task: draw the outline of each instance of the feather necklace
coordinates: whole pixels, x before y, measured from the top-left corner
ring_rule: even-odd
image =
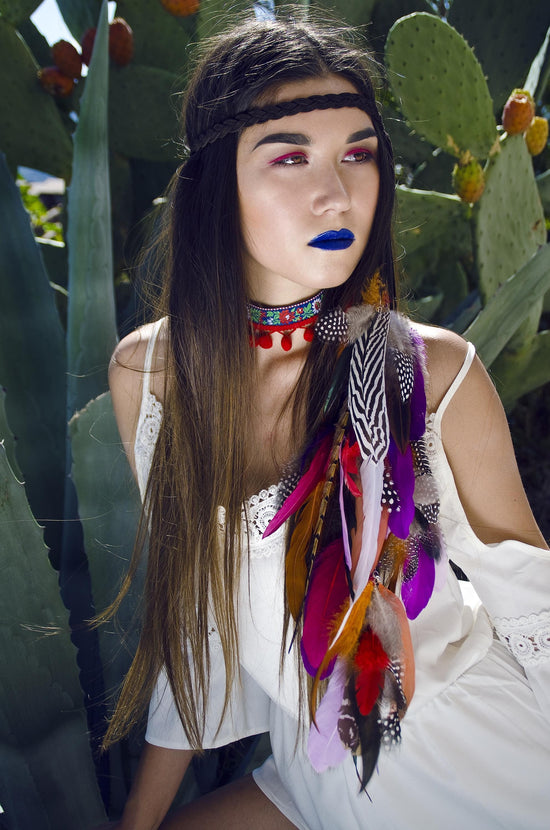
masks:
[[[300,477],[264,533],[268,536],[289,519],[286,560],[286,590],[288,606],[296,624],[292,643],[298,638],[304,670],[313,678],[310,706],[311,723],[307,751],[313,767],[319,772],[342,763],[351,751],[363,790],[374,770],[381,746],[389,747],[400,741],[400,723],[414,692],[414,659],[408,622],[419,614],[428,602],[436,584],[436,572],[445,562],[437,523],[439,503],[424,440],[426,414],[424,345],[406,318],[384,306],[363,305],[343,311],[336,309],[318,320],[315,336],[345,342],[335,369],[329,411],[334,411],[334,399],[341,395],[337,421],[326,425],[300,467]],[[324,694],[320,696],[321,680],[329,680]]]

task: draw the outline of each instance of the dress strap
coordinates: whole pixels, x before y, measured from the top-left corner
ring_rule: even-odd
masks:
[[[465,378],[473,361],[475,354],[475,347],[473,343],[469,342],[466,354],[462,366],[444,396],[435,414],[434,421],[434,425],[437,429],[440,426],[442,418],[450,402]]]
[[[161,318],[153,323],[151,327],[151,334],[147,345],[144,362],[143,371],[142,398],[142,410],[150,389],[150,377],[152,365],[155,346],[164,318]]]

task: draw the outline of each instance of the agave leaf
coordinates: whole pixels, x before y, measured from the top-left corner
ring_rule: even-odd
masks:
[[[486,366],[490,366],[530,312],[534,304],[550,287],[550,243],[547,243],[517,272],[500,287],[464,333],[465,338],[474,343],[480,357]]]
[[[0,227],[10,230],[0,235],[0,382],[7,390],[6,408],[8,420],[15,436],[17,461],[26,482],[27,494],[35,514],[41,520],[62,517],[65,467],[65,351],[64,336],[54,298],[38,247],[32,235],[29,219],[3,157],[0,154]]]
[[[79,121],[74,140],[74,166],[68,201],[69,296],[67,327],[68,381],[67,394],[67,412],[69,416],[107,388],[107,370],[110,356],[116,343],[116,333],[110,211],[107,112],[108,86],[108,36],[107,1],[102,6],[90,68],[82,101]]]
[[[498,392],[506,409],[512,408],[518,398],[545,384],[550,382],[550,330],[545,330],[536,334],[532,339],[525,359],[517,360],[513,354],[502,353],[494,363],[492,369]]]
[[[8,423],[5,410],[5,393],[4,389],[0,388],[0,443],[2,443],[5,449],[8,463],[14,474],[20,482],[24,479],[17,463],[15,452],[15,440]]]
[[[113,411],[110,393],[106,393],[91,402],[71,419],[70,428],[73,458],[72,476],[78,493],[79,515],[82,522],[95,606],[98,611],[105,609],[114,599],[127,570],[132,551],[140,509],[140,498],[122,447]],[[112,626],[102,626],[99,631],[101,655],[105,673],[105,685],[108,691],[115,689],[128,668],[129,660],[128,652],[121,648],[121,639]],[[139,577],[134,588],[121,610],[118,620],[123,630],[129,628],[136,609],[136,598],[142,594]]]
[[[105,815],[98,789],[87,734],[86,717],[79,685],[75,650],[70,640],[67,623],[67,613],[60,599],[56,575],[49,564],[41,530],[30,511],[23,486],[16,480],[8,464],[5,451],[0,447],[0,631],[0,661],[9,669],[0,673],[0,799],[11,829],[24,830],[29,827],[72,830],[76,827],[88,827],[103,820]]]

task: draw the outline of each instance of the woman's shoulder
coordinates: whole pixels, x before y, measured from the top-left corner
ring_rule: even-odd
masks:
[[[432,412],[436,411],[450,387],[462,368],[467,357],[469,344],[464,338],[452,331],[438,327],[414,322],[413,326],[415,330],[421,337],[425,345],[426,359],[426,368],[428,380],[426,391],[427,397],[428,410]]]
[[[148,372],[150,376],[149,386],[158,399],[162,399],[164,388],[164,374],[166,359],[166,348],[167,338],[165,322],[166,318],[154,322],[141,326],[120,340],[115,349],[111,359],[109,370],[109,378],[111,390],[120,384],[128,390],[141,392],[144,372]]]
[[[167,340],[165,321],[161,320],[140,327],[123,338],[118,344],[111,359],[109,370],[109,382],[115,414],[120,435],[131,466],[135,473],[134,442],[143,398],[144,382],[152,394],[162,402],[164,395]]]

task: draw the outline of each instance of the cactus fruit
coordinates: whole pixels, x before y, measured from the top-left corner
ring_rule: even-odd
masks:
[[[189,16],[196,13],[198,11],[200,4],[200,0],[160,0],[163,7],[171,14],[177,17],[182,17]]]
[[[44,90],[50,94],[57,97],[67,97],[72,91],[74,86],[74,82],[73,78],[69,77],[65,74],[56,66],[49,66],[39,70],[38,77],[40,83]]]
[[[131,28],[123,18],[115,18],[109,26],[109,54],[111,59],[119,66],[125,66],[131,61],[134,51],[133,33]]]
[[[64,74],[73,79],[77,79],[81,77],[82,60],[81,56],[73,45],[69,42],[65,40],[60,40],[52,46],[51,52],[54,64]]]
[[[109,55],[112,61],[119,66],[125,66],[131,61],[134,51],[133,31],[126,21],[122,18],[114,18],[109,27]],[[91,59],[96,31],[95,27],[86,31],[81,41],[82,57],[83,62],[89,65]]]
[[[453,183],[453,188],[461,200],[468,203],[475,203],[480,199],[485,187],[485,180],[483,168],[479,162],[469,154],[465,154],[454,167],[452,179]]]
[[[525,138],[529,152],[533,157],[539,154],[545,149],[548,138],[549,128],[548,120],[541,116],[535,116],[531,124],[526,133]]]
[[[81,40],[81,44],[82,59],[83,63],[89,66],[91,59],[95,38],[96,32],[96,28],[88,28],[85,32]]]
[[[509,135],[513,135],[526,132],[530,125],[535,114],[535,105],[532,97],[528,91],[520,89],[514,89],[507,101],[504,107],[502,115],[502,126]]]

